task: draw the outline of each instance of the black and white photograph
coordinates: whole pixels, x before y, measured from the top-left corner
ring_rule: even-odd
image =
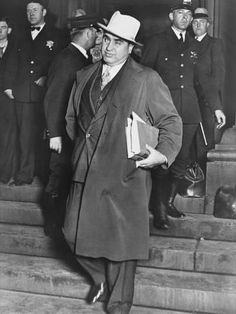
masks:
[[[0,314],[236,314],[236,37],[236,0],[0,0]]]

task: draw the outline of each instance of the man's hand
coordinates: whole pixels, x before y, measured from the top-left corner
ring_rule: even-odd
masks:
[[[11,99],[14,99],[13,93],[12,89],[7,89],[3,92]]]
[[[161,153],[155,149],[148,145],[146,145],[146,147],[149,153],[148,157],[142,160],[136,162],[136,166],[138,167],[147,168],[152,168],[158,165],[163,165],[161,164],[167,163],[167,158]]]
[[[225,124],[226,123],[226,119],[225,115],[222,110],[215,110],[215,115],[217,122],[217,129],[218,129],[222,128]]]
[[[36,85],[41,86],[39,87],[43,87],[45,85],[46,81],[46,76],[43,76],[38,79],[39,80],[34,81]]]
[[[50,149],[55,150],[56,152],[60,154],[62,150],[62,138],[60,137],[52,137],[54,138],[50,138],[50,142],[49,143]]]

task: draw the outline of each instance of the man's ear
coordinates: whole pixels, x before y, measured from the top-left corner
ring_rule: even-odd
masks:
[[[169,18],[172,23],[173,20],[173,12],[170,12],[169,14]]]
[[[10,27],[8,27],[8,33],[9,35],[12,31],[12,28]]]
[[[128,47],[129,53],[130,55],[132,51],[134,46],[133,44],[129,44],[129,49]]]
[[[43,16],[45,17],[47,13],[47,11],[44,7],[43,12]]]

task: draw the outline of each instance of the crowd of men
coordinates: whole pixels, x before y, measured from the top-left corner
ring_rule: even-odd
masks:
[[[109,314],[129,314],[132,305],[136,265],[137,259],[148,259],[149,209],[153,211],[155,227],[163,229],[169,228],[168,216],[179,218],[185,214],[174,206],[174,201],[185,175],[187,167],[194,161],[205,167],[207,151],[214,146],[215,120],[219,129],[225,124],[225,116],[222,109],[222,91],[225,67],[221,40],[209,36],[207,31],[211,21],[205,8],[198,8],[194,11],[190,1],[176,0],[169,12],[170,26],[166,31],[155,36],[142,49],[143,53],[138,64],[131,56],[134,47],[143,47],[135,40],[141,23],[134,17],[115,11],[108,23],[96,16],[84,15],[70,19],[70,44],[62,42],[59,31],[45,21],[47,8],[43,0],[30,0],[26,8],[29,27],[16,45],[10,40],[11,24],[7,18],[0,18],[0,118],[2,122],[0,126],[0,180],[15,187],[32,183],[36,175],[40,177],[44,185],[43,208],[45,212],[45,233],[54,236],[61,231],[77,261],[91,278],[92,283],[87,302],[94,303],[102,298],[106,301],[106,309]],[[134,111],[148,124],[159,129],[159,136],[156,147],[147,146],[147,157],[138,161],[127,158],[126,127],[128,118]],[[103,33],[99,58],[93,58],[89,53]],[[193,37],[187,30],[192,25]]]

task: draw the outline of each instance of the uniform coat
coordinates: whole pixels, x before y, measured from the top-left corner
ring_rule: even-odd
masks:
[[[138,64],[130,57],[118,74],[115,83],[111,85],[110,89],[98,110],[94,112],[90,102],[83,110],[80,106],[86,84],[94,73],[102,68],[101,61],[94,65],[77,73],[77,80],[72,91],[66,118],[67,122],[67,130],[70,137],[76,141],[72,159],[74,176],[72,180],[85,182],[81,201],[81,205],[77,204],[73,207],[67,208],[64,230],[66,240],[74,250],[75,254],[92,257],[104,257],[110,260],[119,261],[148,258],[149,218],[148,210],[149,190],[149,171],[140,168],[136,168],[135,161],[127,158],[125,127],[127,123],[127,117],[134,111],[149,123],[160,129],[159,143],[157,149],[167,157],[169,166],[172,163],[181,146],[182,125],[181,120],[172,102],[169,90],[155,71]],[[69,219],[71,213],[67,211],[77,212],[78,220]],[[89,161],[88,169],[82,159],[85,152]],[[89,121],[89,126],[85,129],[86,121]],[[86,168],[83,174],[83,167]]]
[[[19,40],[18,51],[18,67],[17,74],[13,91],[15,98],[18,102],[25,102],[29,103],[34,102],[42,102],[44,96],[45,88],[40,87],[35,84],[36,80],[43,76],[47,76],[49,67],[55,55],[58,51],[62,49],[63,43],[60,42],[59,31],[53,27],[46,24],[34,40],[32,39],[31,35],[30,28],[25,31],[25,36]]]
[[[183,121],[183,123],[192,124],[198,123],[201,119],[197,96],[194,87],[194,69],[198,56],[198,46],[194,39],[192,38],[186,33],[185,41],[181,47],[177,37],[171,28],[157,35],[150,40],[144,50],[141,63],[150,67],[157,71],[170,90],[174,104]]]

